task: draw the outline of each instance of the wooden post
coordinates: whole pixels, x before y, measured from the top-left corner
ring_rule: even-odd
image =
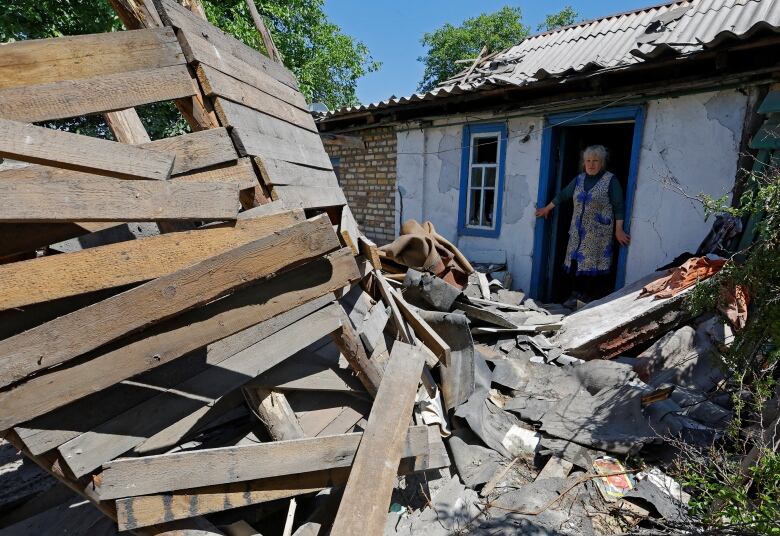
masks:
[[[305,438],[305,434],[295,414],[285,396],[282,392],[273,390],[263,387],[245,387],[243,390],[244,396],[251,410],[265,426],[272,439],[276,441]]]

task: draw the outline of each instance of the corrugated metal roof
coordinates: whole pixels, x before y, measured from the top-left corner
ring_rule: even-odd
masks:
[[[565,77],[573,74],[634,65],[663,55],[681,55],[693,53],[716,46],[729,39],[746,39],[760,30],[780,31],[780,0],[685,0],[614,15],[573,25],[557,30],[528,37],[519,44],[488,58],[471,73],[467,80],[437,88],[429,92],[399,98],[393,97],[377,103],[345,108],[328,113],[325,118],[357,112],[386,108],[471,92],[484,87],[506,84],[524,85],[552,77]]]

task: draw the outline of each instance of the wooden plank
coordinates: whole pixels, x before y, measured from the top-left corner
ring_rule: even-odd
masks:
[[[374,269],[373,271],[374,279],[377,283],[383,300],[390,308],[390,314],[399,336],[400,340],[408,344],[413,344],[414,339],[408,326],[403,317],[391,291],[392,290],[382,274],[380,270]]]
[[[112,132],[116,140],[122,143],[133,144],[141,144],[150,142],[151,140],[136,111],[133,107],[127,109],[111,112],[103,113],[104,119]]]
[[[212,367],[157,395],[64,444],[58,449],[73,474],[80,477],[141,444],[138,453],[147,453],[176,445],[181,438],[183,429],[178,423],[181,419],[189,424],[191,430],[220,399],[249,381],[259,372],[264,372],[339,326],[337,306],[333,305],[305,317],[218,363],[212,363]],[[175,433],[156,434],[163,431],[172,426]],[[150,437],[154,440],[145,443]]]
[[[253,380],[252,385],[257,387],[274,388],[278,390],[328,391],[335,392],[364,394],[364,392],[358,383],[350,380],[351,376],[346,379],[329,364],[318,361],[313,361],[309,355],[303,354],[287,360],[285,364],[277,366]]]
[[[184,173],[170,178],[169,181],[220,182],[236,182],[240,190],[257,186],[259,182],[250,158],[240,158],[235,163],[231,162],[213,165],[208,164],[209,168]],[[63,179],[89,179],[95,181],[107,180],[104,176],[91,173],[87,173],[43,165],[30,164],[23,167],[0,171],[0,179],[8,178],[21,179],[44,179],[48,180]],[[177,158],[174,165],[178,168],[178,155],[187,158],[186,154],[174,152]],[[194,157],[202,162],[206,158],[214,160],[219,158],[199,156]],[[230,159],[235,159],[237,156],[234,150]],[[228,136],[227,141],[232,145],[232,140]],[[224,151],[223,156],[227,158],[228,153]],[[168,139],[175,140],[182,136]]]
[[[58,318],[0,342],[0,386],[6,386],[34,372],[66,362],[132,331],[181,313],[285,268],[295,266],[339,248],[338,240],[325,214],[312,219],[301,222],[183,269],[161,277],[102,301]]]
[[[414,308],[405,301],[399,292],[388,286],[388,290],[393,297],[401,313],[418,338],[430,349],[442,364],[446,365],[450,365],[450,356],[451,350],[449,346],[414,309]]]
[[[212,97],[217,96],[222,97],[275,117],[307,130],[317,133],[318,131],[310,112],[290,104],[278,98],[274,95],[266,93],[248,84],[221,72],[201,62],[197,68],[197,75],[205,94]]]
[[[232,127],[231,134],[238,149],[241,154],[282,160],[332,171],[332,164],[318,136],[313,133],[229,100],[218,97],[214,99],[215,111],[223,124]]]
[[[172,177],[171,180],[176,181],[217,182],[222,182],[237,183],[239,190],[259,187],[259,182],[250,158],[240,158],[233,164],[221,165]]]
[[[242,389],[248,405],[264,426],[274,441],[300,439],[306,436],[285,396],[281,391],[269,389],[264,387],[257,387],[251,386]]]
[[[227,162],[237,160],[238,156],[230,138],[225,128],[217,128],[156,140],[139,146],[140,147],[174,155],[175,159],[172,174],[177,175],[193,170]]]
[[[149,103],[181,98],[194,95],[195,91],[186,65],[175,65],[168,67],[112,74],[74,80],[66,80],[0,90],[0,117],[17,121],[34,122],[73,117],[107,111],[119,110]]]
[[[314,168],[274,159],[261,157],[255,157],[254,160],[257,164],[264,183],[268,186],[286,185],[291,186],[324,187],[338,187],[339,185],[336,177],[333,171]]]
[[[301,210],[240,221],[233,227],[220,227],[164,234],[147,238],[95,247],[65,255],[53,255],[11,264],[0,265],[0,281],[5,282],[0,292],[0,310],[7,309],[149,280],[166,275],[304,220],[305,216]]]
[[[358,378],[372,397],[377,393],[381,381],[382,375],[381,370],[368,357],[358,334],[355,330],[350,319],[344,311],[341,324],[341,328],[332,334],[333,341],[356,374]]]
[[[370,263],[374,269],[381,270],[382,268],[380,257],[376,244],[365,236],[360,236],[358,239],[358,247],[361,253]]]
[[[403,454],[404,440],[409,424],[420,377],[425,363],[425,356],[420,350],[397,340],[394,346],[370,414],[367,425],[353,462],[352,467],[331,532],[340,535],[382,534],[384,528],[396,475],[396,469]]]
[[[362,436],[359,432],[344,435],[281,441],[234,447],[227,447],[134,458],[125,458],[114,460],[104,465],[98,496],[104,500],[222,484],[334,469],[351,465]],[[407,437],[406,429],[400,435],[398,460],[391,470],[396,471],[402,454],[413,456],[423,454],[428,449],[428,432],[425,426],[411,428]]]
[[[240,483],[224,484],[158,494],[116,499],[118,524],[121,531],[158,523],[162,520],[178,519],[276,500],[318,491],[323,488],[344,485],[349,474],[349,466],[335,469],[294,474]],[[433,444],[429,435],[429,443],[425,452],[413,457],[411,448],[413,444],[408,436],[405,445],[405,456],[398,468],[398,473],[403,474],[448,466],[450,460],[438,453],[445,448],[440,438],[436,438]],[[410,430],[410,436],[420,433],[416,430],[426,427],[415,427]]]
[[[275,62],[283,64],[283,58],[275,45],[272,37],[256,7],[253,1],[248,1],[246,4],[256,28],[260,34],[267,56]]]
[[[101,174],[110,177],[140,179],[166,179],[170,174],[173,164],[173,157],[148,149],[143,149],[119,143],[21,123],[0,118],[0,157],[6,157],[28,162],[51,165],[64,168]]]
[[[0,429],[6,429],[18,423],[26,421],[124,380],[173,360],[187,353],[224,338],[356,281],[360,277],[354,259],[348,249],[342,249],[334,254],[321,258],[255,286],[243,292],[237,293],[180,316],[123,341],[120,345],[97,352],[68,367],[58,368],[39,375],[9,389],[0,391]]]
[[[159,28],[32,40],[27,40],[3,44],[0,56],[0,89],[68,80],[73,80],[147,69],[152,69],[184,64],[186,61],[172,28]]]
[[[240,60],[253,68],[297,91],[295,76],[281,64],[273,61],[263,54],[210,24],[173,0],[155,0],[155,4],[165,24],[201,36],[216,47],[222,56],[229,55]],[[188,61],[199,60],[198,58],[188,58]],[[229,70],[226,74],[233,75]]]
[[[238,188],[236,184],[211,182],[181,181],[131,181],[104,177],[99,180],[78,177],[57,179],[14,179],[0,178],[0,198],[4,199],[0,207],[0,222],[104,222],[193,220],[202,221],[221,221],[235,219],[238,211]]]
[[[335,206],[342,206],[347,204],[346,199],[340,187],[316,187],[294,186],[274,186],[271,192],[273,200],[282,200],[287,207],[312,208],[319,208]]]

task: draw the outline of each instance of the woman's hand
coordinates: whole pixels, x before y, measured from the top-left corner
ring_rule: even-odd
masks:
[[[551,202],[546,206],[545,207],[536,209],[535,214],[536,217],[542,217],[547,218],[553,209],[555,205]]]
[[[615,236],[617,240],[621,245],[626,246],[630,244],[630,236],[624,232],[623,227],[623,220],[617,220],[615,228]]]

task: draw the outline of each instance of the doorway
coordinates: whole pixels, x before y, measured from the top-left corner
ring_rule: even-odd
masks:
[[[581,158],[582,150],[591,145],[604,145],[609,151],[607,167],[621,183],[626,199],[625,229],[628,233],[630,218],[644,115],[642,107],[623,107],[593,112],[584,112],[549,116],[542,144],[542,163],[540,177],[538,206],[544,206],[582,170]],[[536,221],[531,295],[545,302],[563,302],[571,293],[571,279],[565,272],[563,264],[568,243],[568,234],[573,208],[571,203],[564,203],[553,212],[548,219]],[[605,291],[622,288],[625,278],[626,247],[615,247],[613,255],[613,270],[605,285]]]

